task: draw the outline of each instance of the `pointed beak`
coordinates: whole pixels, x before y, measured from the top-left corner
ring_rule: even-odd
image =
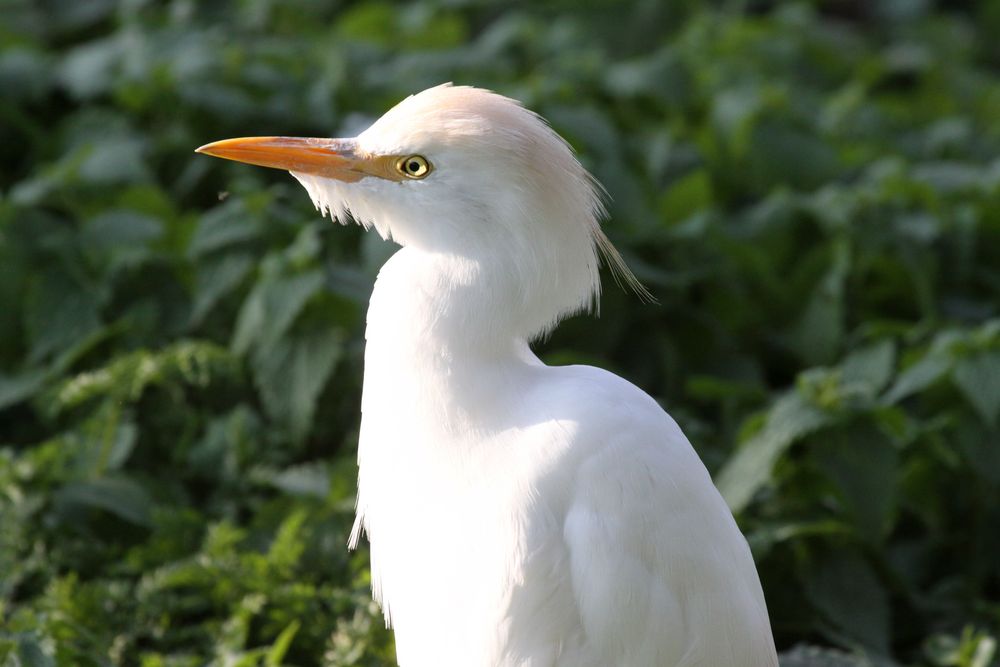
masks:
[[[223,140],[207,144],[198,148],[195,152],[254,165],[280,169],[298,173],[315,175],[347,182],[355,182],[371,174],[365,159],[356,153],[356,142],[352,139],[337,139],[282,137],[249,137]]]

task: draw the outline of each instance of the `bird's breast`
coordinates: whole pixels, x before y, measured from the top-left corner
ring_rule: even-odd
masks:
[[[401,657],[409,651],[436,651],[434,664],[503,664],[509,636],[572,636],[572,628],[547,628],[568,620],[544,612],[560,596],[572,608],[570,583],[560,575],[566,568],[561,532],[569,481],[552,475],[552,461],[565,455],[570,429],[553,421],[538,419],[530,400],[531,373],[514,381],[484,369],[476,386],[463,389],[459,398],[449,383],[426,385],[418,372],[409,373],[404,365],[367,374],[359,456],[359,512],[370,543],[374,592],[394,628]],[[441,654],[443,644],[455,650],[456,662],[450,663]],[[486,405],[490,417],[478,417]]]

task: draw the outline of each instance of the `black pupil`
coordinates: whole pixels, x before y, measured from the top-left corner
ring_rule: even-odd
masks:
[[[419,171],[420,165],[417,161],[410,161],[407,166],[409,171],[412,173],[415,173]]]

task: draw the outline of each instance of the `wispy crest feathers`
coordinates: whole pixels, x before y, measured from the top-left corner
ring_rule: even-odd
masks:
[[[623,257],[601,228],[601,221],[607,217],[605,202],[607,191],[577,160],[573,147],[554,131],[544,117],[524,107],[520,101],[500,95],[488,90],[446,83],[406,98],[416,102],[420,97],[427,107],[439,112],[448,108],[460,118],[475,116],[485,119],[493,133],[517,133],[518,138],[531,140],[534,133],[530,125],[526,129],[519,120],[530,119],[543,134],[541,138],[548,147],[531,156],[536,159],[540,155],[545,157],[544,169],[548,174],[563,171],[577,186],[567,189],[564,194],[576,199],[563,204],[579,210],[579,218],[576,222],[587,226],[599,259],[608,269],[616,283],[624,289],[632,291],[642,302],[655,303],[655,299],[628,266]],[[599,279],[594,284],[594,303],[600,291]],[[481,126],[471,133],[482,132]],[[556,195],[550,188],[549,195]]]

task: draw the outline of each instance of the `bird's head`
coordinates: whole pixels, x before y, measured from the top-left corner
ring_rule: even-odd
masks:
[[[483,89],[445,84],[404,99],[357,137],[345,139],[258,137],[225,140],[202,146],[197,152],[252,164],[288,170],[304,185],[319,210],[343,221],[350,217],[388,239],[429,252],[459,257],[492,269],[490,276],[506,276],[510,283],[496,287],[519,293],[523,302],[533,301],[525,335],[536,334],[552,325],[560,316],[587,306],[599,290],[598,257],[600,253],[628,279],[631,275],[598,226],[602,208],[599,186],[577,160],[569,146],[542,118],[511,99]]]

